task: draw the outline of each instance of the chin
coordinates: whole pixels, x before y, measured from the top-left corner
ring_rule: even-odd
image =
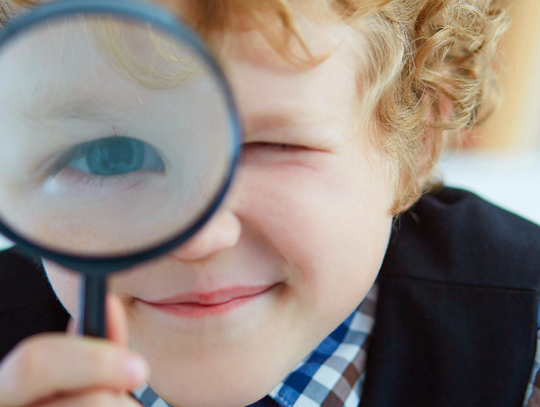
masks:
[[[174,407],[243,407],[251,404],[266,396],[283,378],[279,375],[274,375],[267,369],[259,369],[259,371],[252,371],[248,368],[240,372],[233,369],[218,369],[213,371],[205,370],[205,375],[191,374],[172,375],[166,377],[152,376],[148,383],[153,390],[165,401]],[[286,376],[286,372],[281,376]]]
[[[251,404],[264,397],[273,390],[306,355],[315,344],[304,345],[306,341],[295,341],[293,337],[276,333],[284,330],[274,330],[246,336],[238,342],[209,347],[204,344],[197,346],[193,343],[175,346],[178,341],[171,341],[167,347],[167,337],[162,337],[158,344],[154,335],[152,346],[148,347],[139,343],[134,345],[140,353],[146,356],[150,364],[151,372],[148,384],[162,399],[175,407],[243,407]],[[300,348],[297,343],[304,343]]]

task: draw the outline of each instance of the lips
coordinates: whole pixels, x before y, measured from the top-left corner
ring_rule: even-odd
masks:
[[[198,317],[222,314],[230,311],[267,292],[278,284],[266,284],[268,285],[244,286],[239,286],[208,292],[191,292],[179,294],[171,297],[153,300],[139,300],[155,309],[178,316],[187,317]]]

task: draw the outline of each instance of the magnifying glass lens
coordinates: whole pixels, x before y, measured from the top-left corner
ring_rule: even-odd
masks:
[[[0,216],[3,223],[31,243],[50,250],[80,256],[122,256],[156,247],[185,231],[206,212],[215,200],[230,172],[233,143],[230,114],[222,84],[206,61],[188,43],[148,23],[104,13],[78,13],[47,20],[11,38],[0,51],[0,197]]]

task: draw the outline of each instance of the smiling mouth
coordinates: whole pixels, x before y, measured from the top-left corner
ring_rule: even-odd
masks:
[[[175,316],[187,318],[198,318],[208,316],[225,314],[249,302],[254,299],[264,295],[279,284],[273,284],[271,285],[244,287],[237,287],[204,293],[199,293],[193,292],[179,295],[158,300],[147,301],[138,299],[142,303],[156,310]]]

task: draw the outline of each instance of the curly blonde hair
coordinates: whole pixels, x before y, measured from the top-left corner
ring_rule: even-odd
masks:
[[[510,23],[503,0],[233,0],[218,0],[211,2],[193,0],[181,3],[176,0],[158,0],[179,15],[188,15],[187,22],[211,43],[214,36],[237,30],[245,20],[259,30],[276,52],[294,65],[313,66],[316,59],[305,44],[295,21],[295,6],[310,7],[321,6],[332,12],[332,17],[337,17],[365,35],[368,49],[361,75],[361,88],[365,106],[370,106],[370,127],[373,140],[389,158],[392,170],[391,175],[396,191],[392,211],[395,216],[408,208],[434,183],[430,176],[447,142],[486,120],[500,103],[500,93],[497,80],[498,64],[498,42]],[[0,0],[0,19],[4,21],[15,12],[15,7],[32,7],[40,0]],[[301,55],[290,46],[293,41],[300,45]],[[279,29],[275,30],[277,20]]]

